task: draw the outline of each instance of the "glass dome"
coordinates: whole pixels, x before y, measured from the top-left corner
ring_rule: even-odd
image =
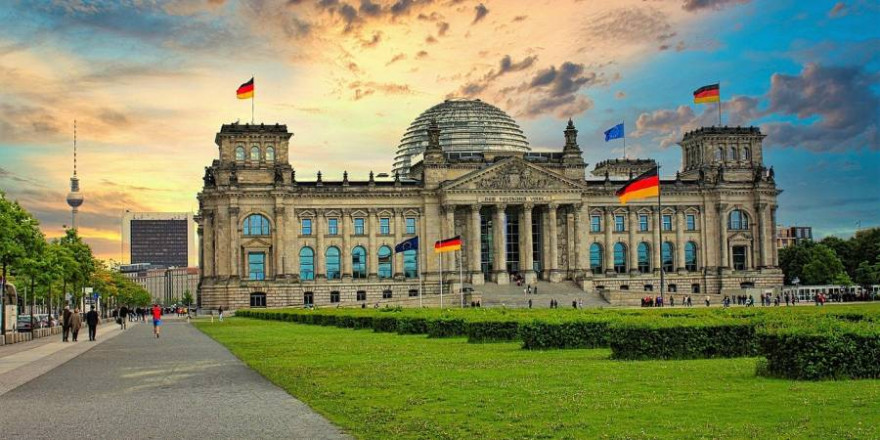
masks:
[[[444,152],[451,153],[518,152],[530,152],[527,140],[519,126],[511,117],[501,110],[480,100],[448,99],[442,103],[434,106],[424,112],[413,121],[402,138],[394,162],[393,171],[405,176],[416,157],[424,152],[428,142],[427,129],[431,119],[436,119],[440,129],[440,143]]]

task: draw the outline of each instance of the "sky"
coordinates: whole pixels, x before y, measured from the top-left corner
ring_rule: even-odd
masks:
[[[123,211],[196,211],[203,170],[218,154],[213,137],[223,123],[251,121],[251,101],[235,99],[235,88],[255,76],[255,121],[286,124],[292,133],[290,158],[300,180],[321,173],[329,180],[347,170],[352,179],[390,170],[401,135],[421,112],[449,97],[479,98],[504,110],[520,124],[534,151],[561,151],[566,120],[571,117],[579,130],[579,143],[589,164],[625,155],[620,141],[605,142],[601,132],[622,121],[626,125],[627,157],[657,158],[667,175],[680,167],[681,153],[676,143],[687,130],[718,123],[716,105],[693,105],[692,91],[704,85],[720,82],[724,125],[758,125],[764,134],[765,164],[774,168],[780,194],[778,220],[781,225],[813,226],[815,236],[849,236],[859,228],[880,226],[880,20],[880,4],[873,0],[829,1],[767,0],[219,0],[9,1],[0,4],[0,189],[35,214],[48,237],[58,237],[71,220],[65,199],[72,170],[73,121],[77,120],[78,174],[84,199],[77,228],[99,257],[120,260],[120,221]]]

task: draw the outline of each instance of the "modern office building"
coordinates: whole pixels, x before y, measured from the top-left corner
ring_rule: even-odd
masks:
[[[181,212],[132,212],[126,211],[123,217],[122,234],[123,263],[130,264],[146,263],[161,268],[194,266],[198,265],[195,233],[196,231],[193,213]]]
[[[805,241],[813,241],[812,228],[808,226],[795,226],[785,227],[777,225],[776,234],[777,248],[781,249],[801,243]]]
[[[775,231],[778,191],[772,169],[763,165],[763,135],[757,127],[705,127],[686,133],[681,141],[682,161],[680,171],[668,170],[661,178],[662,207],[653,199],[620,203],[615,193],[629,177],[653,165],[650,159],[603,161],[589,178],[572,120],[561,131],[559,151],[532,152],[515,122],[499,109],[480,101],[451,100],[428,109],[405,133],[392,167],[397,171],[392,179],[351,179],[347,172],[330,179],[318,172],[316,180],[298,180],[291,160],[297,158],[286,125],[225,124],[214,139],[220,154],[205,171],[203,190],[198,194],[202,307],[229,308],[317,305],[350,306],[379,303],[419,304],[411,300],[419,294],[436,299],[442,282],[446,290],[462,276],[467,284],[508,283],[515,274],[531,284],[538,280],[574,283],[587,292],[659,292],[662,270],[667,293],[717,294],[743,288],[768,288],[782,285],[782,271],[778,268]],[[432,250],[435,241],[456,236],[462,239],[462,251],[439,256]],[[395,244],[419,236],[419,249],[394,254]]]
[[[149,292],[154,302],[165,305],[181,304],[185,294],[188,290],[195,302],[199,280],[199,269],[195,267],[163,268],[155,268],[148,264],[142,263],[138,264],[121,265],[119,269],[122,274],[143,287]]]

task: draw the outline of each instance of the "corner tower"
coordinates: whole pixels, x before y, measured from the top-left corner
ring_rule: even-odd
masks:
[[[764,170],[763,157],[763,135],[758,127],[713,127],[704,127],[685,133],[683,140],[679,143],[682,149],[681,177],[686,180],[707,178],[716,180],[733,181],[751,181],[762,175]]]

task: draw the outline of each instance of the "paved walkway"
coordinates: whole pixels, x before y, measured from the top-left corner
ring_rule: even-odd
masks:
[[[559,283],[552,283],[540,281],[536,283],[539,293],[526,295],[524,291],[525,286],[518,286],[514,283],[506,285],[498,285],[490,282],[474,288],[482,293],[482,307],[496,307],[521,308],[528,307],[528,300],[532,299],[534,308],[549,308],[551,299],[558,301],[560,308],[571,308],[572,301],[583,301],[585,307],[607,307],[611,305],[596,292],[585,292],[578,286],[569,280]]]
[[[7,371],[0,373],[0,378],[58,363],[58,356],[74,356],[50,371],[0,395],[0,438],[40,439],[44,438],[135,439],[228,439],[255,438],[328,439],[347,438],[338,428],[243,364],[227,350],[182,320],[171,318],[166,321],[159,340],[152,335],[151,325],[138,324],[123,332],[108,330],[103,337],[99,329],[97,344],[85,340],[9,370],[11,359],[7,360]],[[30,352],[26,350],[2,358],[14,358]],[[73,354],[80,346],[85,347],[79,354]],[[43,345],[33,350],[50,350]]]

